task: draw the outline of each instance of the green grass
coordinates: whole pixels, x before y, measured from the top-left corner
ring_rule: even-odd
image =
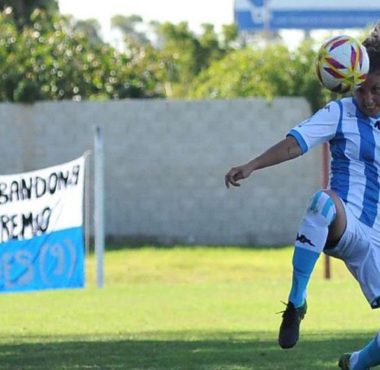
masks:
[[[2,295],[0,307],[0,369],[204,369],[210,370],[229,369],[337,369],[336,362],[341,353],[361,347],[378,329],[377,312],[370,310],[358,286],[340,261],[332,260],[332,279],[328,281],[323,278],[323,257],[319,262],[309,289],[309,311],[303,323],[300,343],[293,350],[283,351],[277,346],[277,334],[282,315],[275,313],[284,309],[281,300],[286,300],[290,285],[292,248],[273,249],[207,248],[177,248],[164,249],[146,248],[111,251],[106,253],[105,268],[105,286],[102,290],[95,287],[95,258],[91,255],[87,262],[87,288],[80,290],[66,290]]]

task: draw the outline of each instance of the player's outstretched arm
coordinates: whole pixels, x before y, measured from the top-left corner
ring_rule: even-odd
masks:
[[[275,165],[288,160],[293,159],[301,155],[302,151],[297,141],[293,137],[289,136],[287,138],[279,142],[260,155],[249,162],[243,165],[231,168],[229,172],[225,176],[225,184],[228,189],[231,185],[236,186],[240,186],[239,181],[248,177],[249,177],[252,172],[260,169]]]

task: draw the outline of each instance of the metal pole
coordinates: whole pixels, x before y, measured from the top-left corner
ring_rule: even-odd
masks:
[[[103,150],[103,139],[102,132],[100,127],[96,127],[95,134],[94,153],[95,151],[94,160],[94,200],[95,210],[94,214],[95,240],[95,246],[97,273],[97,287],[99,288],[103,287],[104,279],[103,269],[104,261],[104,246],[105,242],[104,221],[104,163],[103,159],[104,155]]]
[[[329,153],[329,148],[328,143],[324,143],[323,145],[322,162],[322,184],[323,188],[327,188],[328,187],[329,175],[329,162],[330,158]],[[331,277],[331,273],[330,258],[329,256],[325,254],[324,275],[325,279],[330,279]]]
[[[90,227],[90,217],[91,213],[90,206],[90,186],[91,182],[90,175],[90,170],[89,166],[90,166],[89,158],[92,153],[91,150],[87,150],[84,154],[85,162],[85,175],[84,198],[84,221],[85,243],[85,254],[87,258],[90,252],[90,234],[91,232]]]

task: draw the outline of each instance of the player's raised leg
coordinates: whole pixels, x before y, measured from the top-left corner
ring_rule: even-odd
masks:
[[[366,370],[377,365],[380,365],[380,333],[378,333],[364,348],[351,354],[347,353],[341,356],[339,363],[339,367],[343,370]]]
[[[337,208],[335,202],[339,202],[331,191],[319,191],[313,195],[307,208],[303,218],[296,238],[293,259],[293,272],[292,283],[287,306],[284,312],[278,338],[279,344],[282,348],[291,348],[297,343],[299,336],[299,329],[300,323],[306,313],[307,306],[306,301],[306,297],[307,287],[311,274],[318,259],[325,246],[329,232],[329,226],[333,223],[337,216]],[[345,217],[343,210],[343,217]]]

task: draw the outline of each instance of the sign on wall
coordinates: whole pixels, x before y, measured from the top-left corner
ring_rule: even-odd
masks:
[[[234,12],[236,25],[237,23],[239,30],[246,31],[293,29],[309,30],[316,29],[329,29],[362,28],[375,24],[380,18],[380,2],[372,0],[363,0],[359,1],[349,0],[320,0],[316,1],[306,0],[235,0]]]
[[[83,199],[84,177],[84,157],[64,164],[35,171],[11,175],[0,176],[0,292],[23,291],[46,289],[69,288],[84,287]]]

